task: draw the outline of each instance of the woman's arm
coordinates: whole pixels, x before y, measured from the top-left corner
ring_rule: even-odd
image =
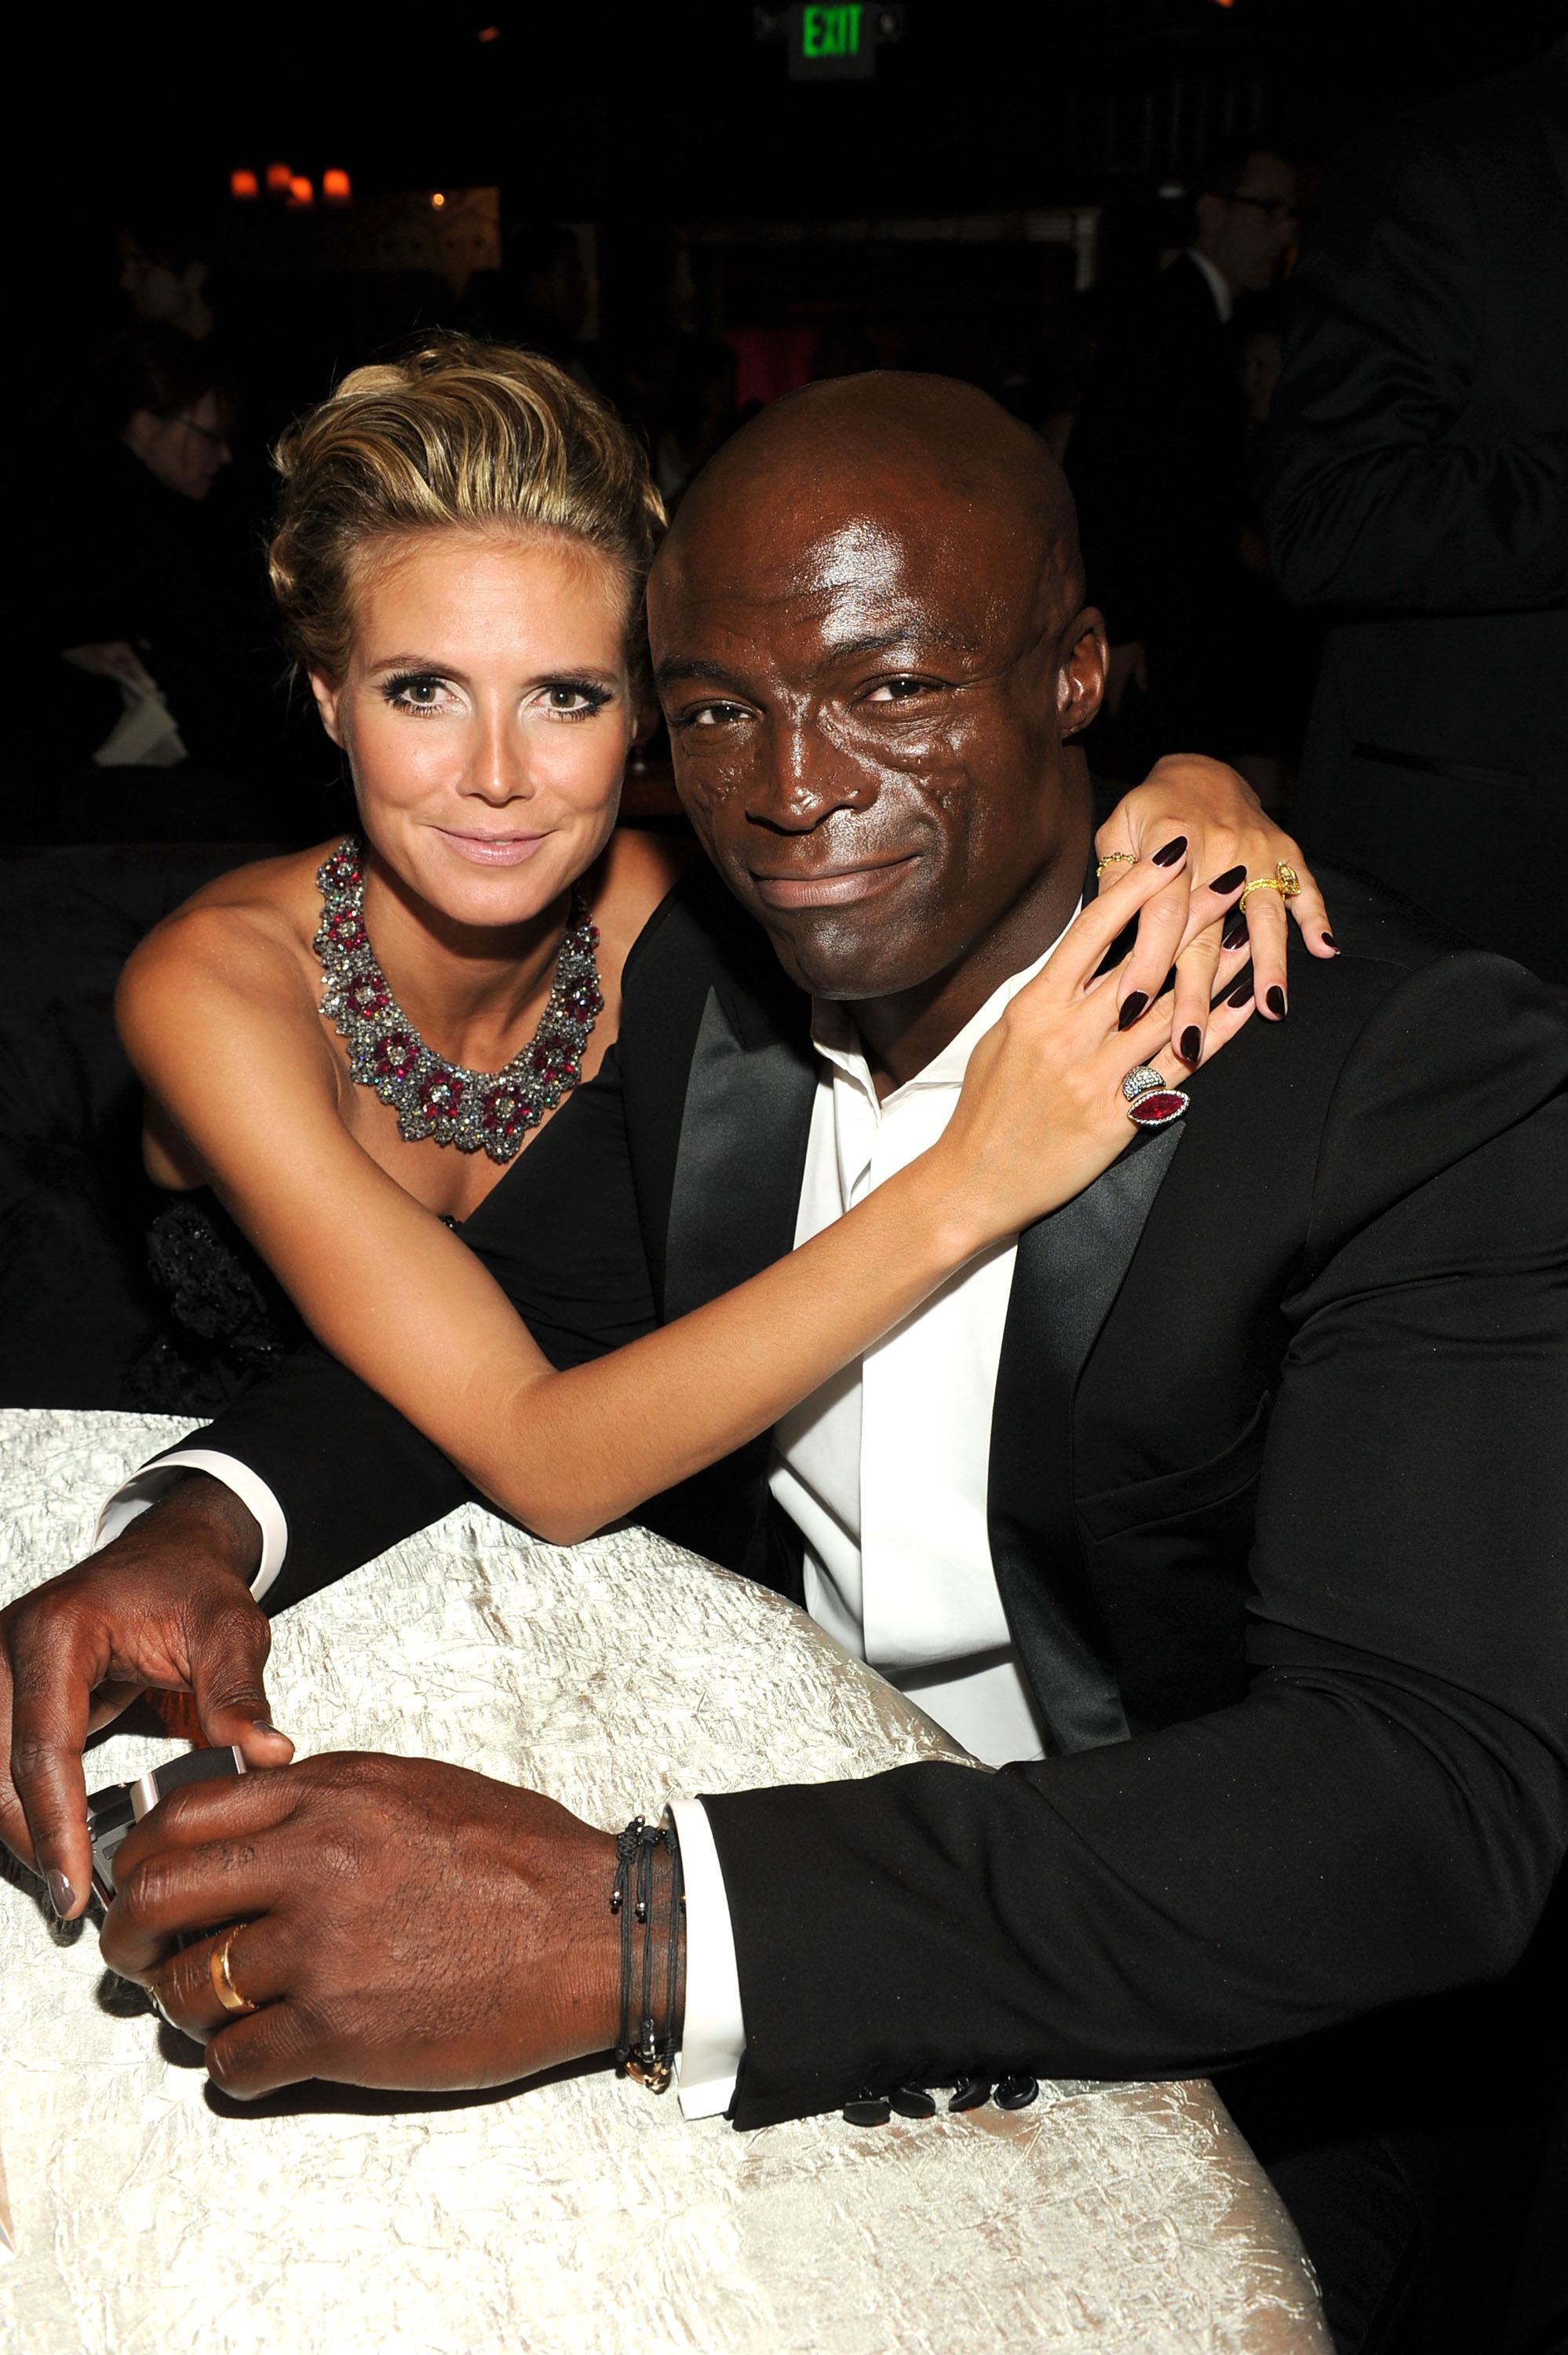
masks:
[[[339,1118],[332,1056],[297,964],[280,945],[207,926],[167,933],[134,962],[122,993],[121,1024],[132,1061],[324,1345],[440,1446],[488,1497],[550,1540],[571,1543],[743,1444],[866,1348],[972,1255],[1078,1193],[1132,1138],[1118,1083],[1130,1065],[1158,1056],[1170,1042],[1169,998],[1121,1032],[1122,972],[1093,976],[1118,932],[1168,885],[1168,871],[1145,861],[1124,871],[1079,917],[1046,967],[977,1049],[954,1118],[940,1143],[820,1236],[723,1298],[591,1365],[554,1371],[499,1287],[463,1244],[362,1151]],[[1213,1052],[1246,1019],[1251,1005],[1211,1016],[1206,1051]]]

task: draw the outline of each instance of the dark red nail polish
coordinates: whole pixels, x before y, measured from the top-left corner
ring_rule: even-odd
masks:
[[[1236,949],[1246,943],[1250,937],[1245,917],[1233,919],[1227,925],[1222,936],[1222,946],[1228,951]]]
[[[1147,993],[1134,990],[1123,1002],[1119,1010],[1118,1031],[1126,1031],[1139,1018],[1149,1002]]]
[[[1182,1059],[1191,1066],[1196,1064],[1201,1055],[1202,1042],[1201,1029],[1193,1024],[1185,1028],[1181,1035],[1179,1050]]]
[[[1266,993],[1266,1002],[1269,1011],[1277,1017],[1283,1018],[1287,1011],[1287,1004],[1284,991],[1277,984],[1269,987]]]
[[[1248,1003],[1253,997],[1253,984],[1250,977],[1245,977],[1229,994],[1226,1001],[1231,1007],[1239,1007]]]
[[[1168,843],[1153,855],[1153,863],[1163,868],[1172,865],[1183,855],[1187,847],[1187,837],[1180,837]]]
[[[1245,865],[1237,865],[1213,880],[1208,888],[1214,893],[1223,895],[1227,894],[1237,888],[1245,878]]]
[[[1337,945],[1331,934],[1326,932],[1321,935],[1322,944],[1338,954]]]

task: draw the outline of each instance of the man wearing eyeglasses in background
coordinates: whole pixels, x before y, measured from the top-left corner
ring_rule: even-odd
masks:
[[[1065,464],[1077,498],[1086,576],[1111,634],[1107,712],[1119,726],[1118,742],[1096,747],[1100,763],[1119,774],[1146,737],[1239,763],[1274,748],[1240,741],[1249,723],[1235,665],[1216,665],[1210,656],[1218,635],[1245,638],[1245,615],[1256,592],[1243,566],[1242,545],[1247,516],[1247,414],[1233,317],[1239,296],[1267,292],[1295,236],[1298,176],[1290,161],[1268,144],[1241,143],[1212,155],[1194,182],[1192,240],[1137,301],[1110,293],[1099,360],[1072,434]]]

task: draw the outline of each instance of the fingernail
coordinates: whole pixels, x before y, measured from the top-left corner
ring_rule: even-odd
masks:
[[[1228,924],[1222,936],[1222,946],[1228,951],[1234,950],[1246,943],[1250,938],[1248,925],[1244,916],[1234,920]]]
[[[1147,993],[1134,990],[1123,1002],[1119,1011],[1118,1030],[1126,1031],[1139,1018],[1149,1002]]]
[[[269,1714],[254,1718],[251,1721],[254,1728],[266,1734],[273,1734],[281,1732]]]
[[[1202,1053],[1202,1033],[1198,1026],[1193,1025],[1185,1028],[1181,1035],[1179,1050],[1183,1060],[1191,1066],[1196,1064]]]
[[[1253,996],[1253,984],[1250,977],[1245,977],[1229,993],[1226,1002],[1233,1007],[1239,1007],[1248,1003]]]
[[[1173,839],[1154,854],[1152,863],[1163,867],[1173,865],[1184,853],[1187,847],[1187,837],[1180,837]]]
[[[1337,945],[1331,934],[1326,932],[1321,935],[1322,944],[1338,954]]]
[[[1277,984],[1269,987],[1266,993],[1266,1003],[1270,1012],[1277,1017],[1283,1018],[1287,1011],[1287,1004],[1284,991]]]
[[[1215,879],[1208,888],[1216,894],[1227,894],[1237,887],[1245,877],[1245,865],[1238,865]]]
[[[59,1870],[50,1870],[46,1876],[51,1902],[58,1917],[62,1921],[66,1919],[75,1902],[75,1893],[69,1881]]]

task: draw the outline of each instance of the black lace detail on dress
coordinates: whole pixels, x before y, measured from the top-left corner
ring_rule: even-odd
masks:
[[[130,1371],[131,1403],[145,1412],[218,1412],[308,1337],[302,1321],[278,1281],[215,1198],[206,1190],[176,1197],[155,1219],[147,1237],[148,1269],[170,1312],[164,1329]]]

